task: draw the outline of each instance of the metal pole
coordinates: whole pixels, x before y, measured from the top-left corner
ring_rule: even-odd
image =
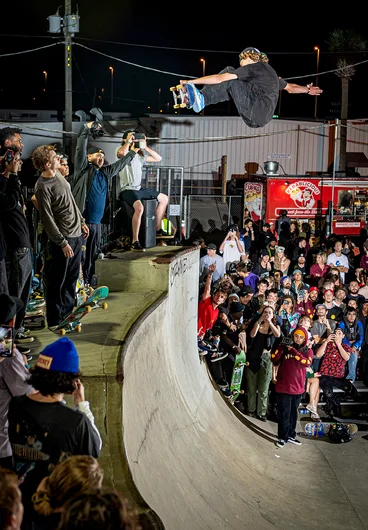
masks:
[[[111,98],[110,103],[111,103],[111,107],[113,107],[113,97],[114,99],[113,92],[114,74],[114,68],[110,66],[109,69],[111,73],[111,95],[110,93]]]
[[[332,203],[331,224],[331,230],[333,226],[334,212],[334,198],[335,178],[335,172],[337,157],[337,142],[338,128],[339,120],[337,119],[336,118],[335,123],[334,152],[334,162],[333,166],[332,183]]]
[[[64,127],[64,138],[63,140],[65,153],[70,157],[72,156],[72,135],[70,134],[72,131],[72,116],[73,112],[72,91],[72,40],[68,25],[68,15],[71,15],[71,0],[65,0],[64,28],[65,42],[65,104]]]
[[[320,54],[320,50],[318,46],[315,46],[314,49],[317,53],[316,75],[316,86],[318,86],[318,82],[319,64]],[[318,96],[315,96],[315,105],[314,114],[314,118],[317,118],[317,108]]]

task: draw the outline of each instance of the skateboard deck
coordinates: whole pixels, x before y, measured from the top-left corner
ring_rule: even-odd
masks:
[[[304,426],[304,433],[306,436],[317,437],[322,437],[327,436],[331,426],[337,424],[334,422],[315,422],[313,423],[306,423]],[[351,436],[354,436],[358,430],[358,425],[351,423],[344,424],[348,427]]]
[[[174,103],[173,107],[174,109],[181,108],[187,108],[187,103],[183,100],[187,99],[185,92],[185,88],[180,84],[169,88],[171,89],[169,90],[173,93]]]
[[[56,328],[52,330],[55,333],[62,335],[71,332],[80,332],[82,328],[81,319],[88,313],[95,309],[101,308],[102,309],[107,309],[107,303],[103,301],[107,298],[109,291],[107,286],[102,286],[94,290],[91,295],[87,298],[85,302],[75,308]]]
[[[234,366],[230,386],[230,391],[232,394],[232,400],[234,403],[240,394],[245,392],[241,390],[242,378],[243,380],[244,367],[248,364],[250,364],[246,362],[246,355],[242,349],[241,352],[235,356]]]

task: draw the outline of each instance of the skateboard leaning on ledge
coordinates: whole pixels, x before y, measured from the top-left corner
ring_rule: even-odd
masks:
[[[64,335],[70,332],[81,332],[82,328],[81,320],[85,315],[93,310],[101,308],[102,309],[107,309],[108,305],[105,301],[109,293],[109,289],[105,286],[97,287],[85,301],[74,309],[56,328],[52,330],[55,334]]]

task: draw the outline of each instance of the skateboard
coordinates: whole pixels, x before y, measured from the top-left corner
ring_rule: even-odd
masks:
[[[85,302],[78,306],[57,326],[52,331],[57,334],[62,335],[71,332],[81,332],[82,328],[81,319],[88,313],[95,309],[101,308],[102,309],[107,309],[108,305],[104,301],[107,297],[109,293],[109,289],[105,286],[101,286],[94,290],[91,295],[87,298]]]
[[[183,101],[188,98],[186,97],[184,86],[180,84],[169,88],[171,89],[169,90],[173,93],[174,103],[173,107],[174,109],[181,108],[187,108],[187,103]]]
[[[242,349],[239,354],[237,354],[235,358],[231,381],[230,384],[230,392],[232,393],[232,397],[231,401],[235,402],[239,395],[244,393],[244,390],[241,390],[241,385],[243,377],[244,369],[245,365],[246,366],[250,364],[246,362],[246,355]]]
[[[306,423],[304,426],[304,435],[314,437],[322,437],[327,436],[331,426],[337,424],[334,422],[316,422],[312,423]],[[351,423],[347,423],[346,425],[348,428],[351,436],[354,436],[358,430],[358,425]]]

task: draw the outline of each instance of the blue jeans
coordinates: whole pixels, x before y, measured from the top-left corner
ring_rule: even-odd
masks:
[[[350,380],[350,381],[354,382],[356,378],[356,370],[358,359],[358,355],[355,353],[351,353],[350,357],[348,361],[348,373],[346,377],[346,379]]]

